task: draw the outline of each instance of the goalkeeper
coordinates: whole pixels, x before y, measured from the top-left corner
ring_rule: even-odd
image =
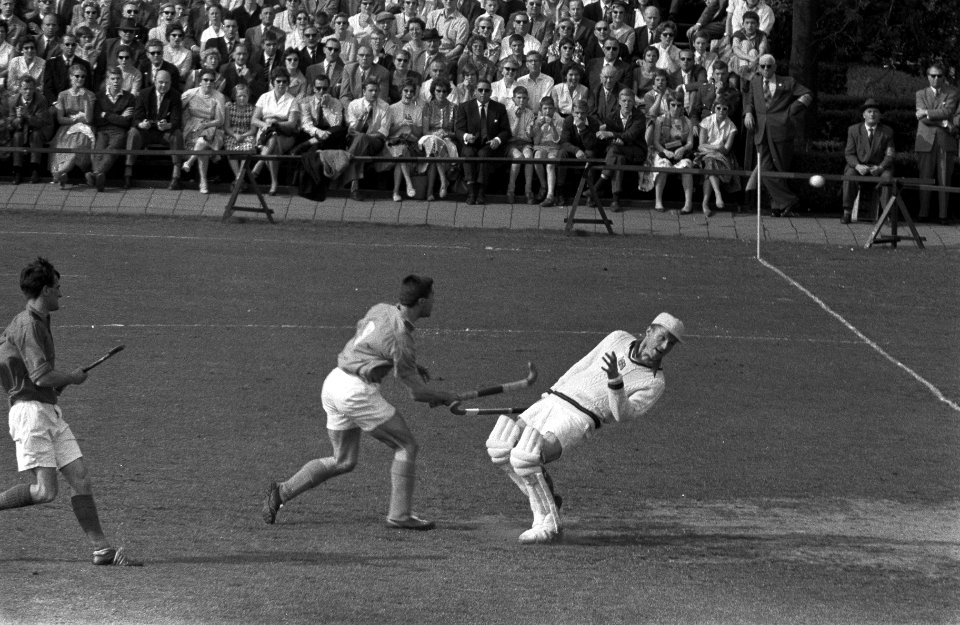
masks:
[[[658,315],[640,339],[624,331],[614,331],[606,337],[588,354],[573,366],[532,406],[523,412],[515,422],[502,414],[486,442],[492,462],[505,472],[529,499],[533,517],[532,527],[519,536],[520,543],[548,543],[557,540],[563,531],[558,511],[561,499],[553,493],[552,483],[543,466],[555,460],[604,425],[633,419],[645,413],[655,404],[666,388],[661,362],[685,333],[683,322],[665,311]]]

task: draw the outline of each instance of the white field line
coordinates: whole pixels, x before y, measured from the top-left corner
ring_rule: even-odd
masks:
[[[276,324],[210,323],[150,324],[144,323],[109,323],[105,324],[57,324],[57,328],[70,329],[109,329],[116,328],[139,329],[169,329],[173,330],[206,329],[294,330],[303,331],[322,331],[351,332],[355,331],[355,325]],[[542,330],[495,328],[417,328],[418,334],[435,335],[501,335],[604,336],[609,332],[588,330]],[[704,340],[758,341],[787,341],[812,343],[860,345],[861,341],[839,341],[833,338],[766,336],[755,335],[699,334],[687,333],[684,338]]]
[[[818,297],[784,272],[760,257],[756,259],[763,265],[781,277],[812,300],[822,309],[837,320],[864,343],[880,354],[884,358],[905,372],[911,377],[925,387],[940,401],[944,403],[956,412],[960,412],[960,405],[945,396],[941,390],[909,367],[889,354],[876,343],[864,334],[841,315],[832,309]]]

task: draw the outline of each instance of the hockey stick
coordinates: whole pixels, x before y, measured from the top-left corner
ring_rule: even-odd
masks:
[[[110,358],[124,349],[125,345],[121,344],[113,348],[96,360],[80,369],[84,372],[87,372],[98,366]],[[61,386],[56,389],[58,394],[64,390],[65,386]]]
[[[528,387],[537,379],[537,371],[532,362],[528,362],[528,375],[523,379],[494,386],[482,388],[472,391],[468,391],[458,395],[461,401],[513,391]]]
[[[489,408],[464,408],[460,406],[460,401],[452,403],[449,407],[452,414],[459,415],[466,415],[470,416],[487,415],[516,414],[520,414],[526,410],[526,407]]]

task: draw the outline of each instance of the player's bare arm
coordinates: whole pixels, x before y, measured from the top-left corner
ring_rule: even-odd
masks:
[[[49,371],[39,376],[34,382],[37,386],[58,388],[69,385],[78,385],[84,383],[89,375],[79,366],[78,368],[70,372],[65,372],[54,370]]]

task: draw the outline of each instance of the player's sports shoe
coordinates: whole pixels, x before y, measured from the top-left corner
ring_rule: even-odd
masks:
[[[435,522],[422,519],[412,515],[409,518],[402,520],[387,519],[387,525],[392,528],[401,529],[420,531],[425,531],[435,529]]]
[[[126,555],[122,547],[118,548],[111,547],[95,551],[93,555],[93,565],[100,565],[125,566],[143,566],[142,562],[134,560]]]
[[[546,544],[558,542],[563,532],[552,530],[543,525],[538,525],[522,533],[518,539],[521,544]]]
[[[280,496],[279,487],[276,482],[272,482],[268,488],[262,511],[262,518],[266,524],[274,524],[277,513],[283,504]]]

